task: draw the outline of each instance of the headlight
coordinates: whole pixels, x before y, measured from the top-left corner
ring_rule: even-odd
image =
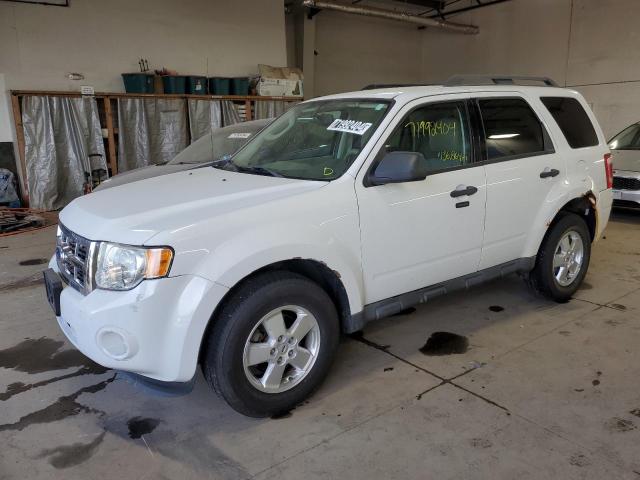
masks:
[[[95,286],[102,289],[113,290],[129,290],[135,287],[145,279],[151,279],[164,277],[168,275],[174,252],[169,248],[143,248],[103,242],[99,245],[95,275]]]

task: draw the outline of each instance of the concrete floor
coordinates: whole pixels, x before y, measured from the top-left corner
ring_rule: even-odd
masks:
[[[584,286],[570,303],[559,305],[537,298],[515,277],[433,302],[412,313],[369,324],[362,339],[344,338],[330,377],[316,395],[285,418],[257,420],[238,415],[212,394],[200,374],[193,392],[189,396],[169,398],[151,395],[121,376],[93,365],[64,341],[45,298],[38,274],[44,265],[22,266],[20,261],[49,258],[55,229],[0,239],[0,479],[177,478],[186,479],[293,478],[550,479],[640,479],[640,319],[640,214],[616,213],[608,227],[605,238],[595,246],[590,270]],[[464,336],[456,353],[434,356],[420,351],[433,332],[449,332]]]

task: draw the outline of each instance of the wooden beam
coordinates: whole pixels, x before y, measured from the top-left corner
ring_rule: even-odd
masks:
[[[245,121],[250,121],[253,119],[252,116],[252,111],[251,109],[252,105],[251,100],[245,100]]]
[[[108,159],[111,170],[112,177],[118,173],[115,140],[113,122],[113,116],[111,101],[111,97],[107,96],[103,98],[104,104],[105,118],[107,133]]]
[[[27,180],[27,174],[25,154],[25,147],[24,132],[21,114],[20,100],[18,96],[12,94],[11,97],[12,109],[18,145],[18,161],[20,165],[21,177],[21,201],[23,207],[29,207],[29,194]]]

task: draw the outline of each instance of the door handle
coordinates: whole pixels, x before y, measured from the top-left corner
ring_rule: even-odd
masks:
[[[540,173],[540,178],[543,178],[554,177],[560,174],[559,170],[555,169],[549,169],[548,167]]]
[[[467,186],[461,185],[457,187],[456,188],[456,189],[450,192],[450,196],[454,198],[467,195],[468,196],[475,194],[478,190],[476,187],[472,186]]]

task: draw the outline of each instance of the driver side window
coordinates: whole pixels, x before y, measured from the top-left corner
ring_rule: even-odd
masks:
[[[403,151],[422,153],[426,161],[426,167],[429,173],[445,170],[466,165],[472,162],[471,147],[465,102],[445,102],[427,105],[418,108],[407,114],[386,141],[386,152]]]

